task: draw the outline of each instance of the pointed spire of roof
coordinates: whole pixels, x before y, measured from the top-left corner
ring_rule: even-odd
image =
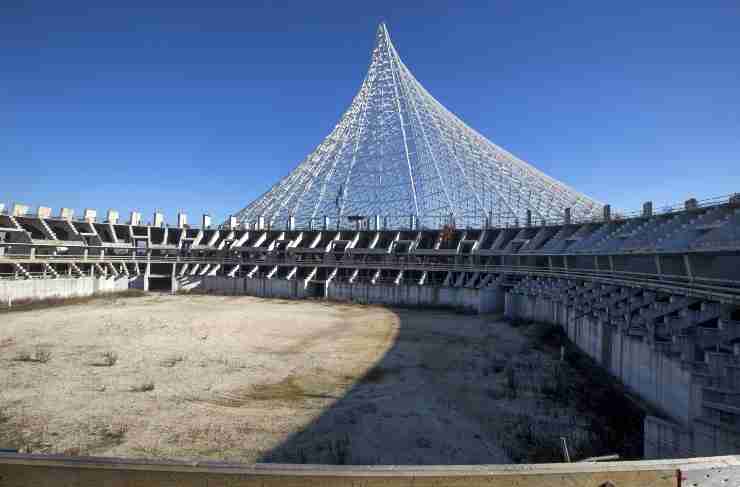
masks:
[[[495,224],[525,222],[527,213],[540,220],[557,220],[570,207],[573,219],[596,216],[602,205],[548,176],[494,144],[467,125],[438,102],[415,78],[401,60],[392,43],[385,22],[380,21],[368,71],[358,93],[329,136],[290,173],[268,191],[237,214],[241,222],[254,222],[261,216],[274,224],[281,224],[292,214],[299,225],[307,225],[326,216],[334,218],[350,215],[387,215],[390,225],[406,225],[411,214],[423,225],[434,227],[453,216],[458,225],[480,226],[485,216]]]

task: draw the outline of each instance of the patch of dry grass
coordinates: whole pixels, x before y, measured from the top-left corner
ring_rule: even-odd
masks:
[[[76,305],[88,303],[92,301],[103,299],[109,300],[123,298],[132,298],[145,296],[146,294],[143,290],[133,289],[129,289],[124,291],[109,293],[97,293],[89,296],[60,298],[56,297],[41,299],[32,299],[14,300],[11,307],[4,307],[0,308],[0,314],[6,313],[31,311],[44,309],[54,307]]]
[[[37,346],[32,353],[27,351],[20,351],[13,360],[21,362],[40,363],[48,363],[51,359],[51,351],[46,348],[41,346]]]

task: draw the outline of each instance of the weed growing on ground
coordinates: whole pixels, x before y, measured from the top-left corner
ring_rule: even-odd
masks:
[[[154,390],[155,386],[153,382],[149,381],[142,384],[135,386],[131,387],[130,391],[133,392],[148,392]]]
[[[91,365],[95,366],[108,367],[112,366],[116,364],[118,360],[118,356],[115,352],[111,351],[105,351],[102,355],[100,360],[91,363]]]
[[[37,346],[32,354],[26,351],[20,352],[15,357],[14,361],[37,363],[48,363],[51,359],[51,351],[47,349],[40,346]]]

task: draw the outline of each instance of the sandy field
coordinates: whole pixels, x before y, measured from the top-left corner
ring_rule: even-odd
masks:
[[[564,434],[575,443],[587,435],[592,421],[567,399],[552,397],[564,372],[556,351],[532,347],[532,336],[492,316],[472,316],[440,311],[420,311],[318,301],[267,300],[249,297],[154,294],[135,298],[101,298],[82,304],[0,314],[0,448],[17,448],[32,452],[256,462],[367,464],[477,464],[531,460],[533,446],[545,451]]]

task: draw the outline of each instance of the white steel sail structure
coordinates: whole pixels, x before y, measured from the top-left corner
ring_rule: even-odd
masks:
[[[358,94],[328,137],[289,174],[236,215],[238,222],[248,225],[275,226],[317,227],[331,220],[331,226],[349,226],[348,216],[362,217],[388,228],[408,227],[410,221],[421,227],[436,228],[452,220],[457,226],[512,225],[526,222],[561,221],[567,207],[574,221],[596,218],[602,210],[602,205],[545,174],[496,145],[470,127],[439,103],[415,78],[402,61],[392,43],[385,25],[381,24],[378,29],[370,66]]]

